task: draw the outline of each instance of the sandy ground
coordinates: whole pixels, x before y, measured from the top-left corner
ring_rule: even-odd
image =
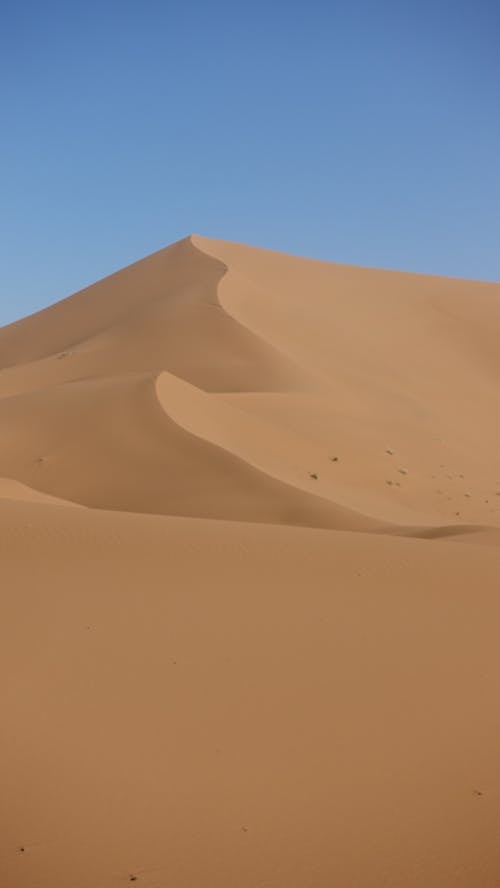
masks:
[[[104,888],[134,882],[153,888],[497,888],[500,884],[500,484],[498,386],[500,375],[500,285],[330,265],[193,236],[153,255],[50,308],[0,330],[0,672],[2,685],[0,883],[8,888]]]

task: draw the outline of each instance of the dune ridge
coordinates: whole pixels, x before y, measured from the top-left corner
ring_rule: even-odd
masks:
[[[500,877],[499,654],[500,496],[498,389],[500,374],[500,286],[312,261],[193,234],[36,314],[0,329],[0,651],[3,728],[0,741],[4,809],[0,818],[0,882],[13,888],[91,888],[136,882],[152,888],[233,887],[342,888],[497,888]]]
[[[217,298],[218,282],[225,273],[225,265],[194,247],[190,238],[186,238],[33,316],[12,324],[0,331],[0,365],[5,369],[36,363],[36,377],[43,379],[46,373],[51,383],[92,376],[107,376],[133,372],[157,372],[165,369],[207,390],[237,391],[254,390],[277,390],[296,386],[301,376],[300,371],[275,349],[267,345],[224,311]]]

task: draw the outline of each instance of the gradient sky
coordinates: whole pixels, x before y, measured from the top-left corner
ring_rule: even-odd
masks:
[[[172,3],[155,0],[3,3],[0,25],[0,324],[42,307],[183,236],[193,232],[339,262],[500,281],[500,5],[496,2],[383,2],[315,2],[208,2]]]

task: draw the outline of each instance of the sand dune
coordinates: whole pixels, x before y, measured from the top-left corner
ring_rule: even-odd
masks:
[[[499,653],[500,483],[498,410],[500,286],[327,264],[194,236],[150,256],[48,309],[0,330],[0,652],[3,682],[1,883],[12,888],[90,888],[135,882],[154,888],[205,886],[351,888],[496,888],[500,878]]]
[[[0,421],[8,433],[0,444],[0,468],[29,485],[64,499],[74,500],[90,507],[128,511],[336,528],[377,529],[378,521],[363,518],[314,495],[303,492],[263,474],[232,454],[188,433],[172,420],[158,402],[153,378],[142,375],[79,381],[0,401]]]

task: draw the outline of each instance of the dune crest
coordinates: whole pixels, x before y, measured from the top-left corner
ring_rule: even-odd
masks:
[[[9,395],[16,392],[12,368],[19,368],[21,392],[26,372],[31,378],[31,384],[43,385],[44,379],[50,384],[91,376],[107,376],[133,372],[158,372],[165,369],[209,391],[271,391],[298,387],[303,373],[281,354],[226,313],[218,301],[218,283],[227,271],[224,264],[200,251],[187,238],[138,262],[55,305],[48,309],[0,330],[0,367],[11,371]],[[34,372],[30,374],[30,365],[35,364]]]

